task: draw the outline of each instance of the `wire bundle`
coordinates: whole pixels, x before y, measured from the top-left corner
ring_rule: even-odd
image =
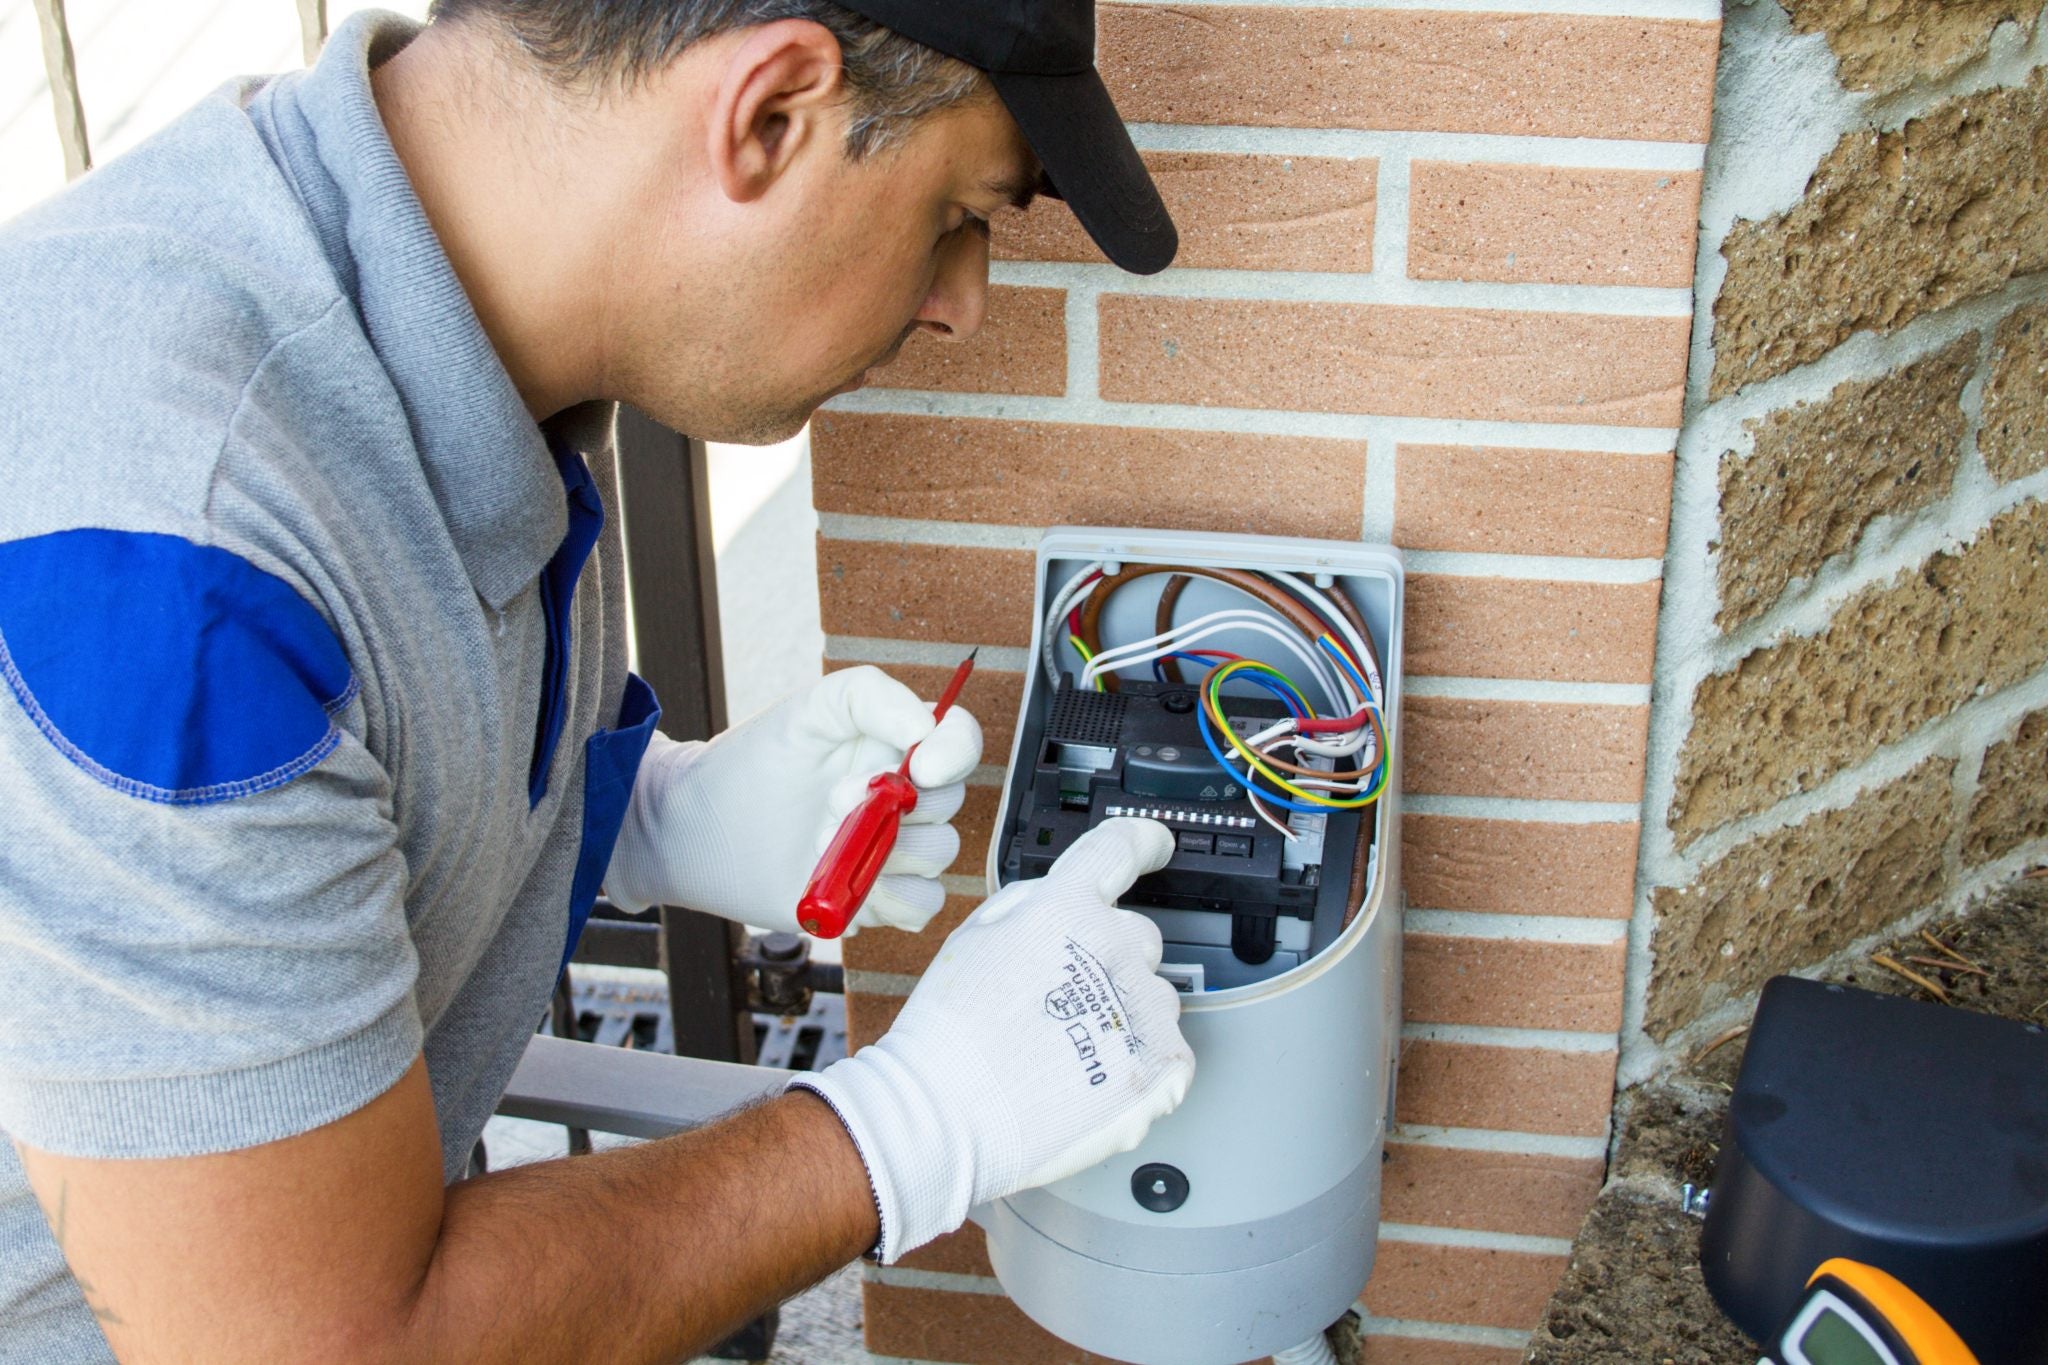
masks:
[[[1390,745],[1383,714],[1384,686],[1378,659],[1361,616],[1339,586],[1323,592],[1293,575],[1165,565],[1130,565],[1111,573],[1106,562],[1084,566],[1054,594],[1042,633],[1042,666],[1055,686],[1059,678],[1058,643],[1063,637],[1080,658],[1079,686],[1114,691],[1119,670],[1148,665],[1158,680],[1177,683],[1182,660],[1202,666],[1197,717],[1211,756],[1232,781],[1245,789],[1258,816],[1289,840],[1299,837],[1277,810],[1313,815],[1368,806],[1380,798],[1388,782]],[[1129,581],[1160,572],[1171,575],[1159,602],[1154,636],[1112,648],[1100,646],[1100,617],[1109,597]],[[1259,687],[1279,698],[1289,715],[1247,737],[1237,733],[1224,708],[1224,685],[1233,682]],[[1302,685],[1275,663],[1197,645],[1224,632],[1264,635],[1277,643],[1327,710],[1319,715]],[[1253,599],[1259,606],[1219,609],[1178,625],[1171,620],[1176,601],[1193,577],[1213,581]]]

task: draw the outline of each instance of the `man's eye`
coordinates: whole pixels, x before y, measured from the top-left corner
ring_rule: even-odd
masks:
[[[976,233],[986,238],[990,232],[989,220],[974,214],[963,212],[959,220],[944,235],[949,238],[968,232]]]

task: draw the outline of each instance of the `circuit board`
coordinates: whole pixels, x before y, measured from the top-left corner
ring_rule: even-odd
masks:
[[[1357,809],[1290,815],[1289,838],[1258,818],[1243,787],[1226,776],[1202,733],[1195,687],[1122,679],[1117,691],[1081,691],[1063,675],[1041,734],[1020,749],[1020,762],[1032,763],[1028,785],[1022,785],[1004,850],[1005,879],[1040,877],[1084,833],[1112,817],[1137,816],[1159,820],[1174,831],[1177,846],[1167,867],[1139,879],[1121,903],[1135,907],[1212,912],[1232,916],[1231,949],[1243,963],[1260,964],[1272,956],[1281,917],[1340,924],[1347,912],[1351,870],[1369,826]],[[1224,717],[1242,738],[1288,715],[1281,703],[1260,697],[1225,697]]]

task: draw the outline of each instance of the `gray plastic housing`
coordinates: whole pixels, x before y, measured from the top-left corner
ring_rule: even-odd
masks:
[[[1338,1319],[1355,1300],[1371,1271],[1378,1224],[1382,1152],[1393,1106],[1400,1014],[1399,784],[1403,571],[1397,551],[1373,545],[1227,534],[1057,528],[1044,535],[1037,553],[1033,641],[1010,769],[1038,742],[1052,691],[1039,660],[1049,596],[1080,566],[1096,560],[1238,568],[1340,579],[1360,607],[1382,656],[1393,771],[1372,815],[1375,850],[1359,912],[1334,940],[1254,981],[1184,997],[1181,1027],[1198,1060],[1187,1102],[1154,1125],[1141,1146],[1071,1178],[976,1209],[995,1271],[1007,1293],[1039,1324],[1078,1347],[1139,1365],[1231,1365],[1301,1343]],[[1162,576],[1128,584],[1104,613],[1104,641],[1147,638]],[[1172,1166],[1187,1178],[1187,1198],[1176,1209],[1156,1213],[1134,1197],[1132,1174],[1153,1162]],[[1199,912],[1146,911],[1171,944],[1211,932]],[[1001,851],[1018,788],[1009,782],[998,815],[986,873],[991,893],[1000,886]],[[1178,620],[1212,609],[1209,586],[1198,583],[1185,594]],[[1249,634],[1215,647],[1270,657],[1275,646]]]

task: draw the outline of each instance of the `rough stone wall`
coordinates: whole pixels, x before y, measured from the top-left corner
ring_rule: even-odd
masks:
[[[1637,1080],[1747,1012],[1761,983],[1776,972],[1814,968],[1923,913],[1961,907],[1987,886],[2048,855],[2048,327],[2048,35],[2041,0],[1733,0],[1726,6],[1714,135],[1705,173],[1693,348],[1666,563],[1622,1076]]]

